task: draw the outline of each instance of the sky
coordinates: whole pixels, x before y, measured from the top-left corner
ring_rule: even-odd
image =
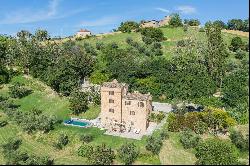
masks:
[[[46,29],[51,36],[61,36],[63,37],[73,35],[81,28],[87,29],[91,31],[95,34],[109,32],[118,27],[122,21],[133,20],[133,21],[150,20],[160,20],[165,16],[169,15],[172,13],[179,13],[182,19],[190,19],[192,18],[199,19],[203,25],[208,21],[221,20],[225,22],[234,18],[247,19],[249,12],[249,0],[165,0],[0,0],[0,34],[3,34],[15,36],[18,31],[23,30],[27,30],[33,33],[38,29]]]

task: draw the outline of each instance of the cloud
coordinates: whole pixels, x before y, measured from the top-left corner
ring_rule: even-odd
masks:
[[[195,8],[191,6],[178,6],[176,9],[176,10],[181,12],[183,14],[191,14],[196,13],[196,8]]]
[[[83,21],[76,27],[92,27],[101,26],[114,24],[118,22],[119,20],[120,19],[116,16],[110,16],[108,17],[103,17],[99,19],[87,21]]]
[[[169,13],[170,11],[166,9],[162,8],[154,8],[157,10],[161,11],[165,13]]]
[[[49,20],[56,19],[64,18],[87,10],[88,9],[77,9],[73,11],[61,12],[64,14],[60,14],[58,11],[58,8],[62,0],[51,0],[48,5],[47,10],[44,10],[34,11],[30,9],[23,9],[13,12],[11,12],[5,15],[5,16],[1,21],[0,19],[0,24],[14,24],[27,23],[31,23],[36,22]]]

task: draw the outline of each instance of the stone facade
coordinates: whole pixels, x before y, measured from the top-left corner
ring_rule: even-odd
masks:
[[[150,27],[154,27],[155,28],[159,27],[159,22],[155,20],[151,20],[153,21],[147,21],[142,23],[141,26],[143,28]]]
[[[169,25],[169,22],[171,18],[170,16],[165,16],[165,18],[159,22],[159,26],[161,27],[162,26]]]
[[[139,25],[143,28],[148,27],[154,27],[155,28],[163,26],[168,25],[171,18],[170,16],[165,16],[164,19],[163,19],[159,21],[156,20],[146,21],[140,24],[142,25]]]
[[[140,130],[141,133],[145,133],[148,127],[149,123],[148,118],[152,110],[152,98],[150,94],[142,94],[138,92],[130,93],[128,91],[128,85],[123,83],[118,83],[115,79],[111,82],[106,82],[102,84],[101,91],[101,111],[100,116],[102,125],[107,129],[111,131],[128,132],[136,130]]]

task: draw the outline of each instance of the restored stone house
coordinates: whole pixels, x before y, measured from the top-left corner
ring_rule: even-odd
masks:
[[[169,22],[171,18],[171,16],[165,16],[164,19],[163,19],[159,21],[155,20],[147,21],[142,22],[140,26],[143,28],[148,27],[155,27],[153,28],[161,27],[167,25],[169,25]]]
[[[100,112],[101,123],[105,128],[111,131],[128,132],[136,130],[142,133],[145,133],[149,125],[149,121],[148,118],[152,110],[152,98],[150,94],[142,94],[138,92],[130,93],[128,91],[128,85],[124,83],[118,83],[116,79],[111,82],[106,82],[102,84],[101,89],[101,114]]]

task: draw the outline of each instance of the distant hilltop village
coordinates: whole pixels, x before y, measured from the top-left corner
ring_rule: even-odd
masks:
[[[164,19],[160,20],[161,21],[154,20],[148,21],[144,21],[141,23],[141,27],[145,28],[146,27],[154,27],[155,28],[163,26],[168,25],[171,18],[170,16],[165,16]]]
[[[140,26],[143,28],[148,27],[153,27],[155,28],[164,26],[169,24],[169,22],[171,18],[171,16],[166,16],[161,20],[160,21],[154,20],[146,21],[142,21]],[[75,35],[75,37],[79,37],[84,38],[88,36],[92,36],[92,34],[89,30],[85,29],[80,29]],[[111,34],[116,32],[111,32],[113,33],[104,33],[107,34]]]

